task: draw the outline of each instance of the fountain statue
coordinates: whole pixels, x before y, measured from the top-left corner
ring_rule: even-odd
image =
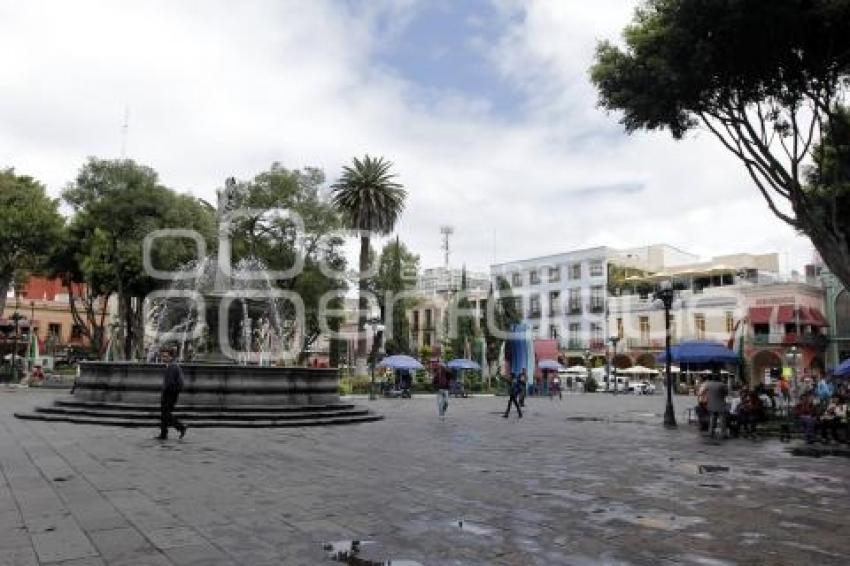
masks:
[[[183,267],[181,277],[175,277],[166,293],[157,293],[149,303],[146,335],[149,339],[147,359],[142,363],[110,360],[81,363],[72,397],[58,400],[50,407],[36,408],[35,412],[16,414],[19,418],[133,426],[153,426],[158,416],[163,365],[157,362],[162,348],[176,349],[184,374],[184,387],[176,412],[192,426],[294,426],[358,422],[381,419],[377,414],[340,402],[338,369],[283,366],[283,354],[293,335],[292,327],[283,323],[274,284],[261,261],[255,258],[244,259],[231,267],[230,222],[240,200],[240,188],[231,177],[217,196],[218,247],[215,257],[207,257]]]

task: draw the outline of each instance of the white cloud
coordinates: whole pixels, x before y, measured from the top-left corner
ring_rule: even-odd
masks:
[[[4,54],[0,85],[0,163],[41,178],[56,195],[88,156],[118,157],[124,108],[131,108],[127,155],[156,168],[167,185],[209,198],[227,176],[249,177],[277,160],[288,166],[319,165],[333,178],[351,157],[368,152],[392,159],[411,196],[399,232],[429,265],[440,261],[438,225],[455,224],[453,260],[483,269],[495,256],[499,261],[596,244],[627,245],[664,241],[705,254],[739,251],[789,251],[798,259],[807,245],[770,215],[735,162],[706,136],[677,143],[662,134],[623,136],[615,119],[598,112],[587,74],[596,39],[614,37],[628,20],[633,2],[602,0],[593,3],[569,2],[504,3],[505,12],[526,11],[496,46],[481,45],[506,79],[527,94],[528,105],[522,119],[494,116],[480,98],[488,93],[428,92],[435,105],[417,104],[420,86],[403,81],[399,74],[375,64],[379,33],[399,38],[418,8],[416,3],[268,2],[40,2],[0,4],[0,53]],[[641,184],[640,193],[587,195],[587,187]]]

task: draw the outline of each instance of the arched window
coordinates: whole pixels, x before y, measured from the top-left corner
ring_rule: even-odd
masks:
[[[836,317],[836,326],[835,331],[837,336],[850,336],[850,293],[845,290],[840,293],[836,299],[835,305]]]

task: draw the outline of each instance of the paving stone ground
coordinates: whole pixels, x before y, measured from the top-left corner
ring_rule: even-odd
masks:
[[[524,419],[501,419],[504,398],[452,399],[445,422],[438,420],[433,396],[367,402],[386,417],[385,421],[349,426],[292,430],[192,429],[184,440],[154,441],[156,431],[16,420],[11,412],[50,403],[58,392],[0,390],[0,565],[211,565],[334,564],[323,544],[361,540],[362,560],[443,564],[850,564],[849,458],[792,456],[778,440],[709,442],[685,424],[672,431],[661,427],[662,396],[570,395],[561,400],[529,399]],[[677,415],[694,399],[676,398]],[[602,420],[569,420],[584,416]]]

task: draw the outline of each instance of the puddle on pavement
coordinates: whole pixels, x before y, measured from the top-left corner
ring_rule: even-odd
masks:
[[[619,521],[643,527],[667,531],[678,531],[706,522],[702,517],[694,516],[683,516],[655,510],[649,510],[637,512],[624,505],[616,504],[601,508],[594,508],[591,512],[590,517],[594,522],[606,523],[614,521]]]
[[[373,555],[377,553],[375,541],[345,540],[325,543],[322,548],[327,554],[328,558],[333,561],[351,566],[423,566],[418,562],[410,560],[399,559],[369,558],[363,554]],[[363,552],[365,551],[372,550],[372,552]]]
[[[574,416],[572,417],[567,417],[565,421],[574,422],[604,422],[608,420],[602,417],[580,416]]]
[[[826,456],[834,456],[850,458],[850,451],[849,449],[836,446],[798,446],[787,449],[794,456],[818,458]]]
[[[491,528],[471,522],[462,520],[459,520],[451,524],[462,530],[472,534],[484,536],[493,534],[494,530]]]
[[[694,554],[685,554],[680,557],[684,563],[691,564],[696,564],[702,566],[734,566],[735,563],[727,561]]]
[[[72,478],[74,476],[68,475],[70,476],[60,476],[53,478],[54,483],[55,482],[65,482]]]

